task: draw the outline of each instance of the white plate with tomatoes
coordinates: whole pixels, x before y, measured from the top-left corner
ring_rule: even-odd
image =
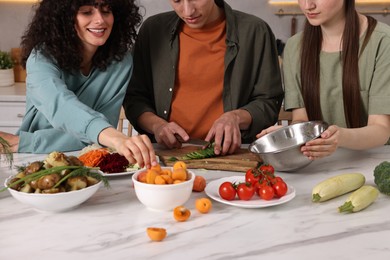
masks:
[[[229,205],[245,208],[260,208],[278,205],[285,203],[291,200],[295,197],[296,193],[294,187],[287,184],[288,189],[285,195],[279,198],[274,198],[270,200],[266,200],[262,199],[256,194],[249,200],[240,200],[236,195],[236,198],[232,200],[227,200],[222,198],[219,194],[219,188],[222,183],[226,182],[237,183],[241,183],[245,182],[245,176],[233,176],[231,177],[227,177],[212,181],[208,183],[205,189],[206,194],[213,199],[219,202]]]

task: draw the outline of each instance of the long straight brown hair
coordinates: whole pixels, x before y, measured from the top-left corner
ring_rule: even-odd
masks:
[[[360,127],[364,126],[365,122],[360,118],[363,112],[363,108],[360,93],[359,69],[358,65],[359,57],[367,44],[370,37],[378,22],[373,18],[368,16],[368,28],[366,34],[360,53],[359,52],[359,47],[360,29],[359,18],[355,8],[355,0],[344,0],[346,20],[342,38],[342,51],[340,57],[342,61],[342,81],[344,110],[347,126],[351,128]],[[301,78],[302,92],[305,105],[309,120],[323,120],[320,104],[320,55],[323,37],[320,26],[312,26],[306,19],[301,46]]]

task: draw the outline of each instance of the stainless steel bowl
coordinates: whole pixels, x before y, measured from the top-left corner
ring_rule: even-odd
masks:
[[[249,151],[255,154],[264,162],[270,164],[278,171],[294,171],[309,165],[312,161],[302,154],[300,147],[307,142],[320,136],[322,132],[328,128],[328,124],[321,121],[310,121],[308,122],[298,123],[283,127],[275,131],[265,135],[253,142],[249,147]]]

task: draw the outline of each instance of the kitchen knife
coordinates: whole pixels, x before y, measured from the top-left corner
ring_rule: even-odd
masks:
[[[191,138],[187,141],[184,141],[181,137],[180,135],[176,134],[175,135],[176,139],[181,143],[185,143],[190,144],[206,146],[210,144],[210,142],[208,142],[202,139],[195,138]]]

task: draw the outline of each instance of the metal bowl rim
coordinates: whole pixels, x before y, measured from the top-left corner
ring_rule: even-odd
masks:
[[[266,154],[274,154],[281,153],[292,148],[303,145],[305,143],[315,139],[319,137],[329,126],[326,122],[322,121],[305,121],[307,122],[302,122],[289,125],[283,127],[265,135],[257,139],[250,144],[248,148],[249,151],[255,154],[265,155]],[[292,126],[309,124],[307,123],[323,126],[324,130],[318,135],[304,142],[299,143],[291,146],[282,148],[277,150],[277,151],[264,152],[260,153],[252,151],[251,148],[256,145],[256,142],[260,139],[266,136],[272,135],[277,133],[288,128],[291,128]]]

